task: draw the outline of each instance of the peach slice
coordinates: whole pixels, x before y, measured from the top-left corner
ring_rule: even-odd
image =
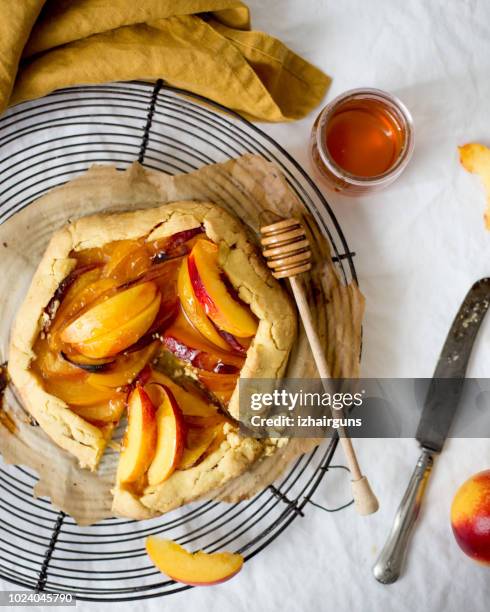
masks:
[[[99,279],[84,285],[75,283],[73,289],[77,291],[72,294],[70,290],[65,297],[58,310],[50,330],[52,337],[58,336],[55,332],[64,328],[73,318],[103,295],[108,293],[115,288],[116,284],[114,280],[110,279]],[[80,277],[80,281],[87,281],[90,279]]]
[[[151,325],[158,311],[161,297],[157,296],[157,298],[143,311],[132,320],[108,333],[98,337],[91,341],[74,345],[81,353],[89,357],[98,358],[113,356],[128,348],[135,343],[141,338]]]
[[[238,378],[238,374],[227,374],[210,372],[205,370],[199,370],[198,377],[203,385],[212,392],[221,391],[233,391],[236,386]]]
[[[112,275],[113,272],[126,257],[135,251],[140,248],[140,242],[137,240],[128,239],[126,240],[121,240],[110,242],[110,248],[106,248],[106,252],[109,258],[103,269],[103,275],[108,277]]]
[[[199,332],[209,341],[223,350],[229,350],[229,346],[225,340],[221,337],[212,323],[207,316],[203,307],[197,299],[194,292],[189,274],[188,265],[188,258],[186,257],[183,261],[179,271],[178,280],[178,295],[183,309],[190,321]]]
[[[151,373],[148,382],[157,382],[169,388],[175,397],[180,408],[185,416],[206,417],[211,417],[217,414],[217,408],[204,400],[196,394],[187,391],[164,374],[155,369],[151,369]]]
[[[157,295],[157,289],[154,283],[149,282],[140,284],[115,294],[115,295],[98,303],[68,325],[61,334],[61,338],[65,343],[75,344],[92,341],[99,336],[106,334],[130,321],[147,308],[155,299]]]
[[[149,536],[146,541],[146,550],[151,560],[159,570],[175,581],[194,586],[214,585],[230,579],[241,570],[244,560],[240,554],[227,552],[217,553],[208,553],[201,551],[190,553],[178,544],[170,540],[166,540],[153,536]]]
[[[127,240],[129,241],[122,241],[113,252],[109,261],[105,266],[103,272],[104,276],[114,278],[120,283],[129,281],[145,273],[152,266],[150,253],[146,245],[140,241]]]
[[[178,470],[185,470],[190,468],[195,465],[197,461],[201,458],[212,443],[217,434],[217,430],[213,428],[198,429],[190,428],[187,433],[186,444],[180,461],[178,465]]]
[[[142,387],[136,387],[131,394],[128,401],[128,423],[123,442],[123,449],[120,456],[117,473],[117,481],[122,484],[134,482],[144,474],[152,461],[155,454],[157,442],[157,422],[155,408],[148,395]]]
[[[98,304],[83,314],[67,327],[61,334],[61,338],[64,342],[71,343],[79,352],[88,357],[97,358],[113,356],[129,347],[140,339],[151,326],[159,310],[161,300],[154,283],[145,283],[126,290]]]
[[[185,421],[189,428],[209,428],[224,424],[227,420],[223,414],[216,412],[214,415],[205,417],[189,415],[184,415]]]
[[[157,383],[152,383],[144,386],[153,403],[158,409],[156,417],[158,433],[156,451],[147,474],[149,486],[156,486],[168,478],[174,471],[181,460],[185,441],[185,425],[182,412],[169,388]]]
[[[86,406],[71,406],[72,410],[81,417],[89,421],[94,421],[106,423],[117,422],[119,421],[123,413],[125,406],[125,401],[124,396],[119,395],[113,398],[108,401],[97,404],[93,404]]]
[[[110,400],[114,395],[114,390],[109,388],[95,387],[87,384],[87,374],[76,380],[49,378],[43,382],[47,392],[59,398],[70,405],[77,406],[87,406],[93,404],[98,404]]]
[[[84,377],[84,372],[79,368],[63,359],[59,352],[51,351],[47,339],[38,339],[34,347],[34,352],[37,356],[33,366],[40,374],[44,378],[54,378],[79,379]]]
[[[201,335],[192,327],[183,313],[180,311],[171,326],[166,329],[163,335],[163,343],[165,347],[177,357],[182,360],[190,363],[195,367],[217,372],[217,371],[238,372],[243,365],[244,361],[243,357],[229,351],[225,352],[207,343]]]
[[[107,373],[90,373],[86,381],[95,386],[99,386],[115,388],[131,384],[139,373],[154,356],[159,346],[159,342],[154,342],[141,350],[118,357],[115,363]]]
[[[216,325],[225,331],[238,337],[249,337],[255,335],[257,328],[257,322],[247,306],[234,299],[222,277],[218,262],[218,246],[208,240],[200,239],[195,244],[188,259],[188,270],[194,292],[206,313]]]
[[[188,247],[195,242],[196,236],[204,232],[204,228],[200,226],[190,229],[181,231],[166,237],[155,240],[149,245],[153,253],[153,261],[160,261],[170,257],[178,256],[184,252],[185,247]]]

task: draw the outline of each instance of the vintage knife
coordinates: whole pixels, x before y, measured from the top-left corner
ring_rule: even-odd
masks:
[[[397,511],[393,525],[387,541],[373,569],[374,576],[380,582],[386,584],[395,582],[400,576],[410,536],[419,512],[426,484],[432,468],[434,455],[441,452],[459,403],[464,384],[466,371],[473,345],[482,321],[490,305],[490,278],[484,278],[474,284],[466,296],[454,320],[444,345],[428,390],[415,439],[421,444],[422,451],[402,501]]]

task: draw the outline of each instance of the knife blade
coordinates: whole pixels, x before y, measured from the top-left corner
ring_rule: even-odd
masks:
[[[490,305],[490,278],[485,278],[476,282],[468,292],[453,321],[437,363],[433,377],[428,390],[418,428],[416,434],[416,438],[423,447],[437,453],[441,452],[452,422],[457,410],[464,386],[465,376],[473,345],[483,320]]]
[[[434,455],[441,452],[457,410],[464,387],[465,376],[473,345],[483,320],[490,305],[490,278],[483,278],[475,283],[468,292],[455,317],[443,347],[432,379],[427,394],[416,434],[416,438],[422,447],[422,451],[404,496],[396,514],[394,522],[386,543],[373,569],[374,577],[383,584],[393,583],[399,578],[405,558],[409,540],[419,512],[428,478],[432,470]]]

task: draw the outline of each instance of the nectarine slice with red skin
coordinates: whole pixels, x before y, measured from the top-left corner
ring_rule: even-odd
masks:
[[[131,393],[128,400],[128,424],[123,441],[123,447],[118,464],[117,475],[117,481],[121,484],[135,482],[146,472],[155,455],[157,440],[157,427],[156,410],[148,395],[142,387],[137,386]]]
[[[228,366],[228,372],[239,372],[244,362],[244,358],[229,351],[225,352],[208,343],[204,339],[188,321],[185,315],[180,311],[171,326],[167,328],[163,334],[163,343],[165,347],[177,357],[182,360],[192,364],[193,366],[211,371],[219,371],[224,365]]]
[[[117,293],[94,306],[78,317],[63,330],[61,338],[65,343],[74,344],[89,342],[132,320],[150,305],[157,296],[157,289],[154,283],[149,282],[140,284]]]
[[[257,321],[247,306],[234,299],[222,279],[218,261],[218,246],[208,240],[200,239],[195,244],[188,258],[188,270],[194,292],[206,313],[216,325],[225,331],[238,337],[252,337],[257,331]]]
[[[160,304],[160,297],[158,294],[155,299],[145,309],[122,325],[116,326],[114,321],[112,330],[84,342],[79,342],[72,344],[79,352],[88,357],[97,358],[114,356],[135,344],[147,331],[151,326],[157,314]]]
[[[159,570],[174,580],[192,586],[202,586],[219,584],[235,576],[242,568],[244,560],[240,554],[227,552],[215,553],[208,553],[201,551],[192,554],[175,542],[158,538],[154,536],[149,536],[146,541],[146,550],[152,561]]]
[[[166,480],[175,470],[181,460],[185,442],[186,430],[182,412],[169,388],[157,383],[152,383],[145,386],[145,390],[157,408],[156,420],[157,424],[157,444],[154,456],[147,473],[148,482],[149,486],[155,486]]]
[[[172,257],[176,251],[180,252],[180,247],[184,245],[200,234],[204,232],[204,228],[200,226],[198,227],[184,230],[163,238],[153,241],[150,246],[153,253],[154,260],[159,261],[166,257]]]
[[[230,346],[220,335],[213,324],[209,319],[203,307],[196,297],[189,274],[188,263],[187,256],[183,261],[179,271],[178,282],[178,294],[183,310],[191,323],[206,339],[214,345],[225,351],[229,350]]]

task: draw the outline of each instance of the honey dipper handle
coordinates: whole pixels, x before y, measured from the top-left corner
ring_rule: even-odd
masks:
[[[339,428],[339,437],[352,477],[351,484],[355,508],[360,515],[367,515],[376,512],[379,507],[378,501],[373,492],[366,477],[362,475],[356,455],[353,447],[351,438],[347,435],[344,428]],[[307,337],[310,344],[315,362],[326,391],[330,391],[327,381],[331,377],[322,346],[312,320],[303,285],[299,277],[291,277],[290,282]]]

